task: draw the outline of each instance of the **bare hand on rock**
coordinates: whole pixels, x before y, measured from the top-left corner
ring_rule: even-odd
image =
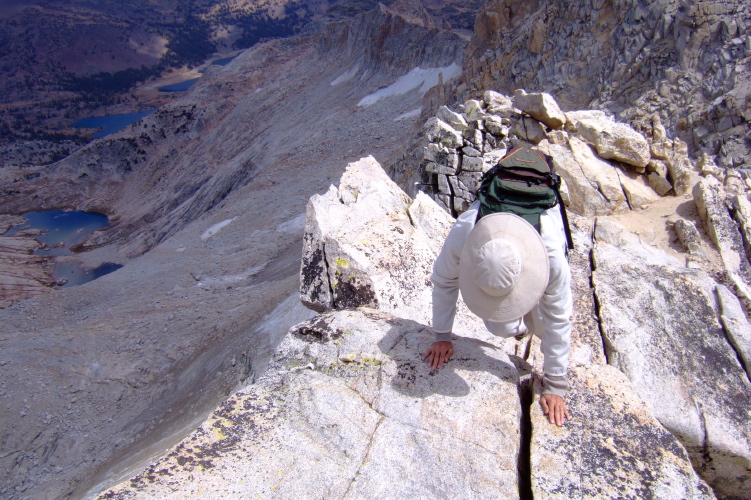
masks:
[[[571,417],[567,409],[564,401],[562,397],[554,394],[543,394],[540,399],[540,403],[543,409],[543,413],[548,416],[550,424],[554,423],[559,426],[562,426],[565,420],[571,420]]]
[[[441,368],[444,363],[449,361],[454,352],[452,342],[448,341],[439,341],[433,343],[422,359],[427,360],[430,367],[433,370]]]

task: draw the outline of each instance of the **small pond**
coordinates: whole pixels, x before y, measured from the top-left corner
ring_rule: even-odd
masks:
[[[97,230],[102,229],[110,225],[107,215],[92,212],[68,211],[52,210],[54,211],[36,211],[23,214],[27,221],[8,230],[3,236],[11,236],[31,230],[35,230],[42,233],[34,236],[44,246],[36,250],[33,254],[54,257],[74,256],[71,247],[83,243],[90,234]],[[66,260],[57,262],[52,277],[59,282],[67,280],[63,287],[76,286],[108,274],[122,267],[122,265],[113,263],[104,263],[94,269],[87,270],[83,268],[76,262]]]
[[[153,112],[154,108],[143,111],[134,113],[96,116],[85,118],[78,120],[72,124],[73,127],[84,128],[99,128],[100,130],[94,133],[93,138],[101,138],[118,131]]]

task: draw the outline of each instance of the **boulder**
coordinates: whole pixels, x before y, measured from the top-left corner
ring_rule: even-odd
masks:
[[[686,451],[677,439],[658,422],[624,374],[609,365],[596,365],[588,367],[576,367],[569,370],[570,389],[567,395],[567,403],[574,418],[562,427],[551,426],[541,411],[531,411],[532,436],[531,441],[531,473],[532,491],[535,499],[557,499],[646,498],[670,500],[681,498],[689,499],[715,499],[714,495],[705,482],[696,475]],[[538,407],[541,384],[537,381],[533,407]]]
[[[533,144],[537,144],[546,138],[546,134],[541,124],[537,120],[522,116],[514,123],[512,133],[523,140]]]
[[[690,221],[682,219],[678,219],[675,224],[675,230],[679,240],[685,251],[695,260],[703,262],[709,260],[701,245],[701,237],[694,223]]]
[[[747,492],[747,483],[751,475],[751,409],[748,396],[751,392],[751,382],[739,362],[739,356],[728,341],[717,304],[717,284],[704,270],[692,269],[658,249],[645,244],[634,234],[615,224],[599,218],[596,222],[593,281],[600,310],[601,326],[608,362],[625,374],[661,424],[677,437],[688,451],[695,469],[720,497],[743,498]]]
[[[538,145],[538,149],[553,158],[553,165],[556,171],[566,183],[570,200],[567,206],[573,213],[586,216],[609,214],[612,210],[611,204],[598,189],[597,184],[589,180],[572,154],[571,150],[564,145],[551,144],[547,141],[543,141]]]
[[[484,94],[484,102],[487,108],[488,113],[501,116],[508,116],[514,109],[513,103],[511,98],[507,96],[491,90],[487,90]]]
[[[729,201],[731,209],[732,216],[737,223],[742,236],[745,251],[747,257],[751,256],[751,204],[745,195],[737,194],[729,197]]]
[[[522,88],[515,91],[513,98],[513,105],[517,108],[553,129],[560,129],[566,124],[566,116],[560,109],[553,97],[546,93],[535,93],[527,94]]]
[[[724,267],[737,290],[745,300],[751,300],[751,266],[745,252],[743,238],[737,226],[730,215],[725,192],[719,181],[712,177],[707,177],[696,184],[693,190],[694,200],[709,235],[719,251]]]
[[[653,189],[646,177],[640,174],[625,171],[619,168],[616,168],[621,185],[628,201],[628,205],[633,210],[640,208],[645,208],[660,199],[660,195]]]
[[[647,177],[649,184],[659,195],[664,196],[671,190],[673,186],[670,183],[665,177],[656,172],[651,172]]]
[[[519,498],[517,479],[521,411],[517,390],[519,376],[511,360],[496,346],[470,338],[455,338],[455,347],[463,354],[435,373],[419,359],[433,340],[433,333],[423,325],[368,308],[327,313],[295,327],[278,348],[267,373],[253,385],[232,396],[184,442],[136,477],[113,488],[102,496],[135,495],[153,498],[173,497],[176,483],[183,492],[207,490],[216,496],[230,498],[304,498],[321,495],[329,498],[416,498],[428,496],[450,498]]]
[[[467,117],[467,122],[473,122],[482,121],[486,115],[482,101],[472,99],[464,102],[464,111]]]
[[[447,106],[441,106],[436,113],[436,117],[452,127],[455,131],[456,130],[460,132],[467,129],[468,125],[465,117],[460,114],[450,110]]]
[[[741,304],[737,297],[726,287],[722,285],[717,285],[717,293],[721,310],[721,320],[727,334],[728,339],[734,348],[748,376],[751,377],[751,329]]]
[[[436,117],[432,117],[427,121],[425,126],[426,130],[426,135],[430,142],[439,143],[450,148],[459,148],[463,146],[463,139],[461,133],[454,129],[448,124]]]
[[[660,195],[651,186],[647,178],[643,175],[632,172],[625,171],[619,168],[615,168],[617,174],[623,191],[625,193],[630,209],[644,208],[660,199]]]
[[[423,157],[432,168],[428,172],[437,173],[442,173],[447,174],[456,172],[460,165],[460,157],[455,149],[449,148],[437,143],[430,143],[424,148]]]
[[[649,144],[643,136],[625,124],[617,122],[605,116],[595,118],[586,118],[576,121],[577,134],[596,148],[598,156],[605,159],[614,159],[638,167],[646,167],[651,158]]]
[[[689,193],[695,183],[695,176],[691,163],[686,154],[680,153],[675,153],[667,163],[669,178],[676,193],[680,195]]]
[[[408,208],[408,213],[412,225],[420,231],[426,236],[428,244],[436,255],[440,252],[444,241],[455,220],[447,213],[439,207],[431,197],[422,192],[419,192],[412,203]]]
[[[565,113],[566,119],[565,130],[569,133],[574,134],[578,133],[578,122],[584,119],[592,119],[596,120],[603,119],[608,119],[607,115],[604,111],[598,110],[577,110],[575,111],[570,111]]]
[[[611,203],[614,210],[622,210],[627,209],[626,197],[621,186],[621,182],[615,167],[595,155],[590,146],[576,137],[570,137],[569,144],[573,157],[580,166],[585,177],[592,183],[596,185],[600,193]]]
[[[307,209],[301,275],[300,294],[305,305],[317,311],[364,306],[376,307],[404,317],[426,322],[430,317],[430,310],[424,306],[431,302],[431,289],[427,286],[435,257],[435,246],[421,230],[413,225],[408,212],[413,201],[392,181],[372,156],[350,164],[343,175],[338,190],[333,187],[324,195],[315,195],[310,199]]]

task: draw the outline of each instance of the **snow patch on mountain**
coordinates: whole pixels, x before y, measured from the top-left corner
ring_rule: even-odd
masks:
[[[404,94],[420,86],[419,93],[424,93],[439,83],[439,78],[441,74],[444,82],[448,81],[461,75],[461,66],[455,63],[445,67],[423,69],[418,66],[414,68],[408,73],[398,79],[392,84],[373,93],[365,97],[359,101],[358,106],[363,107],[369,106],[385,98]]]

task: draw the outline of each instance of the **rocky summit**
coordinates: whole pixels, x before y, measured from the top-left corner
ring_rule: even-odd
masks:
[[[38,255],[33,231],[0,238],[0,495],[4,498],[573,498],[748,499],[751,480],[751,180],[748,176],[751,6],[748,1],[599,0],[543,1],[489,0],[476,10],[473,34],[451,31],[441,14],[465,13],[469,4],[402,0],[288,38],[257,44],[223,67],[211,67],[189,92],[124,130],[87,144],[54,164],[0,168],[2,228],[17,225],[25,212],[52,209],[91,210],[109,215],[111,226],[95,232],[69,258],[88,270],[110,260],[124,267],[82,286],[59,289],[51,277],[56,258]],[[454,332],[456,356],[434,372],[420,359],[432,341],[430,273],[453,219],[469,207],[482,175],[508,152],[530,144],[553,158],[575,243],[568,255],[575,300],[567,402],[573,418],[561,427],[549,424],[539,405],[542,358],[536,337],[494,338],[460,300]]]

